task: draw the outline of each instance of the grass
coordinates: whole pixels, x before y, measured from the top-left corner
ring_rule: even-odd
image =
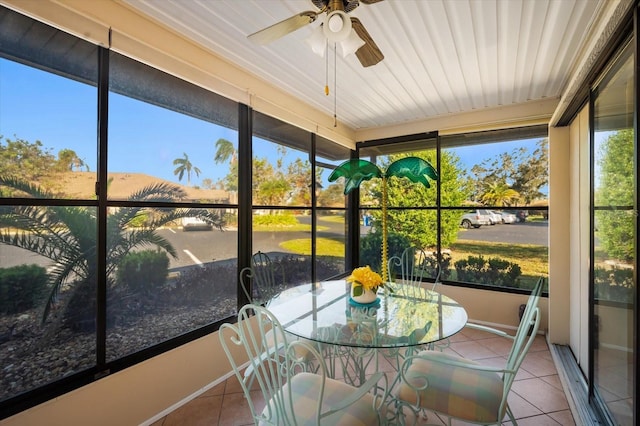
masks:
[[[341,224],[345,222],[345,220],[344,216],[340,215],[335,215],[331,216],[320,216],[318,221],[322,221],[334,223],[341,223]]]
[[[455,261],[473,256],[481,255],[486,258],[496,257],[519,265],[522,271],[522,278],[526,281],[534,280],[541,276],[548,277],[548,248],[545,246],[525,244],[512,244],[465,240],[454,243],[450,247],[452,258],[451,269]],[[325,238],[317,238],[317,254],[323,256],[344,257],[345,250],[344,241]],[[310,255],[311,247],[309,239],[296,239],[286,241],[280,244],[281,247],[291,252],[304,255]]]
[[[280,225],[273,225],[275,224],[267,225],[259,225],[253,224],[253,231],[260,232],[270,231],[273,232],[311,232],[311,224]],[[322,226],[318,226],[315,228],[319,231],[328,230],[330,227]]]
[[[326,238],[317,238],[316,247],[317,255],[320,256],[344,257],[345,253],[345,246],[343,241]],[[296,254],[307,255],[311,255],[311,243],[310,239],[295,239],[286,241],[280,244],[281,247]]]
[[[517,244],[487,242],[468,240],[456,242],[450,246],[453,261],[473,255],[476,256],[481,255],[486,258],[497,257],[519,265],[524,275],[530,275],[539,276],[548,274],[548,248],[545,246],[525,244]]]

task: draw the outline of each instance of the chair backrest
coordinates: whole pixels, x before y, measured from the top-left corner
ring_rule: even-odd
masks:
[[[414,247],[409,247],[404,250],[400,256],[394,256],[389,259],[388,266],[389,281],[394,282],[397,276],[406,286],[403,288],[408,289],[417,286],[421,286],[423,279],[432,277],[434,272],[436,276],[434,286],[439,282],[440,272],[440,267],[436,259],[428,256],[424,250]],[[432,265],[435,261],[435,272]]]
[[[263,305],[284,289],[284,271],[282,267],[280,271],[266,253],[259,251],[252,256],[251,266],[243,268],[240,273],[240,280],[242,288],[250,303],[258,305]],[[278,271],[282,279],[278,279]]]
[[[238,314],[238,324],[223,324],[219,330],[219,338],[224,351],[242,388],[249,405],[255,424],[295,425],[297,420],[293,416],[293,405],[292,392],[282,392],[283,386],[291,381],[292,376],[308,369],[308,363],[296,355],[296,350],[302,345],[320,361],[321,357],[310,345],[298,340],[288,342],[283,328],[275,316],[265,308],[257,305],[248,304],[242,307]],[[250,389],[250,385],[243,380],[242,370],[246,358],[250,361],[247,368],[252,368],[266,406],[261,412],[257,410],[251,395],[256,389]],[[319,371],[322,376],[319,388],[315,390],[319,396],[316,406],[317,420],[316,424],[320,424],[320,409],[326,381],[326,367],[322,364]],[[241,360],[240,364],[235,357]]]
[[[537,334],[540,322],[540,311],[538,307],[539,299],[545,282],[544,278],[540,278],[534,287],[529,297],[520,323],[513,340],[513,344],[510,352],[507,358],[507,363],[505,369],[509,371],[504,373],[503,381],[504,385],[503,394],[504,395],[500,410],[502,417],[506,411],[507,398],[510,388],[519,368],[525,357]]]

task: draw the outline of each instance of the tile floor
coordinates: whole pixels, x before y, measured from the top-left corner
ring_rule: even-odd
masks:
[[[509,403],[520,426],[569,426],[575,423],[544,336],[537,336],[524,361],[513,384],[509,398]],[[237,380],[233,377],[218,385],[154,423],[151,426],[193,426],[204,425],[241,426],[253,424],[246,401]],[[465,329],[451,338],[451,346],[447,350],[488,365],[504,365],[505,356],[510,348],[510,341],[482,331]],[[390,363],[381,363],[381,370],[394,374],[394,370]],[[433,415],[429,415],[429,424],[439,424],[438,419]],[[468,424],[454,421],[453,425],[458,426]]]

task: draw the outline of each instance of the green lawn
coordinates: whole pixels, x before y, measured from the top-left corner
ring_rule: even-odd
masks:
[[[345,246],[343,241],[335,240],[327,238],[317,238],[316,246],[317,256],[330,256],[343,258],[345,254]],[[311,255],[311,241],[308,239],[295,239],[286,241],[280,244],[281,247],[296,254],[307,255]]]
[[[334,215],[330,216],[319,216],[319,221],[322,221],[334,223],[344,223],[345,219],[343,215]]]
[[[548,248],[544,246],[521,244],[517,245],[505,243],[499,243],[465,240],[456,242],[450,246],[452,258],[450,266],[452,268],[455,261],[473,256],[481,255],[486,258],[499,258],[519,265],[522,272],[522,278],[527,281],[534,280],[541,276],[548,277]],[[318,238],[317,243],[317,254],[323,256],[344,257],[345,250],[344,241],[325,238]],[[310,255],[311,248],[309,239],[297,239],[285,241],[279,245],[290,252],[305,255]]]
[[[259,225],[253,224],[253,231],[260,232],[270,231],[275,232],[296,232],[294,231],[311,232],[311,224],[280,225],[273,224],[269,225]],[[328,230],[330,227],[322,226],[316,226],[318,231]]]

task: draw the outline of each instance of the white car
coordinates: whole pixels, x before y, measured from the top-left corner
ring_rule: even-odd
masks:
[[[486,213],[489,217],[492,225],[503,223],[501,214],[498,212],[491,210],[486,210]]]
[[[208,230],[212,229],[212,225],[208,223],[202,219],[197,217],[183,217],[182,220],[182,227],[183,231],[202,229],[203,230]]]
[[[515,214],[507,212],[500,212],[502,223],[507,224],[512,224],[516,222],[517,222],[517,218]]]
[[[485,210],[476,210],[471,212],[466,213],[462,216],[460,226],[466,229],[474,228],[478,228],[483,225],[491,225],[491,220]]]

